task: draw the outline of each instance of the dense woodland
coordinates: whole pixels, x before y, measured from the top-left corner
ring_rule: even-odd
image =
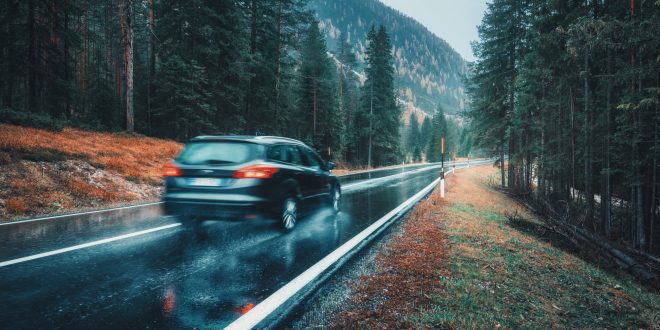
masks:
[[[0,107],[2,121],[51,128],[72,125],[97,130],[135,132],[148,135],[183,140],[202,134],[263,134],[293,137],[312,145],[326,157],[356,165],[376,166],[396,163],[413,158],[401,143],[408,129],[401,125],[401,105],[397,98],[395,55],[388,30],[375,22],[365,31],[363,52],[358,59],[348,36],[336,36],[336,46],[329,50],[321,26],[306,0],[200,0],[186,1],[164,0],[8,0],[0,3]],[[421,153],[426,153],[428,137],[415,143]]]
[[[578,225],[609,238],[626,242],[641,250],[660,251],[660,233],[658,226],[658,136],[660,84],[660,2],[637,0],[624,1],[604,0],[494,0],[489,6],[479,31],[482,40],[474,46],[479,59],[474,66],[468,89],[472,104],[468,115],[475,133],[475,143],[503,159],[508,155],[508,167],[502,167],[502,185],[533,198],[541,205]]]

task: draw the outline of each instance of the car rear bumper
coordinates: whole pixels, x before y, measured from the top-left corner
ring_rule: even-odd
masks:
[[[165,215],[201,217],[208,219],[227,220],[241,220],[262,217],[270,217],[275,214],[277,208],[275,203],[267,201],[237,202],[201,201],[191,200],[178,200],[163,198],[163,211]]]

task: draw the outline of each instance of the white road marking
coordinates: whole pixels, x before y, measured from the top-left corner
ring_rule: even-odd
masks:
[[[440,166],[431,166],[425,167],[419,169],[408,171],[403,172],[382,177],[377,178],[369,179],[359,182],[342,186],[343,189],[348,189],[352,187],[363,185],[380,181],[388,181],[394,179],[398,177],[405,176],[411,174],[422,172],[429,170],[440,168]]]
[[[77,213],[64,214],[60,215],[43,217],[23,220],[13,221],[8,222],[0,223],[0,226],[7,225],[22,223],[38,221],[49,220],[66,217],[73,216],[106,212],[139,207],[162,204],[162,202],[152,202],[154,203],[149,203],[133,205],[106,209],[89,211]]]
[[[113,237],[95,241],[73,246],[33,255],[11,260],[0,262],[0,268],[37,259],[81,249],[125,239],[138,236],[144,235],[155,232],[160,231],[179,226],[182,224],[180,222],[172,224],[131,233],[119,236]]]
[[[250,329],[255,327],[289,299],[301,290],[319,276],[336,262],[382,226],[398,213],[410,205],[418,202],[421,198],[434,189],[436,185],[440,182],[440,177],[410,198],[388,213],[315,264],[279,289],[245,314],[227,326],[225,329]],[[446,174],[450,174],[455,169],[450,169]]]
[[[342,188],[347,190],[359,186],[380,181],[388,181],[396,178],[397,177],[405,176],[411,174],[423,172],[430,170],[437,169],[441,168],[441,165],[433,165],[429,166],[425,166],[418,169],[407,171],[386,176],[377,178],[369,179],[355,183],[342,186]],[[477,161],[471,165],[480,165],[484,163],[484,161]],[[451,163],[446,166],[452,166],[455,164]],[[451,172],[451,170],[446,172],[447,174]],[[457,163],[463,165],[463,162]]]

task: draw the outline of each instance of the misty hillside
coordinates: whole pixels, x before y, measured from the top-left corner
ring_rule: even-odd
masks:
[[[462,78],[466,69],[466,63],[459,54],[444,41],[415,20],[395,10],[376,0],[311,0],[310,7],[315,11],[328,40],[328,48],[335,51],[340,32],[346,34],[359,60],[363,62],[366,49],[366,36],[372,24],[384,25],[390,34],[394,50],[395,65],[397,73],[396,80],[401,99],[414,102],[417,106],[428,113],[432,113],[435,104],[439,103],[443,105],[447,113],[453,113],[462,108],[465,97]]]

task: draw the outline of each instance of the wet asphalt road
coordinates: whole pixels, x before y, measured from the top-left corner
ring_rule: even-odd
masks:
[[[3,329],[98,328],[222,328],[241,315],[241,310],[262,300],[336,248],[437,178],[439,170],[412,169],[403,173],[399,170],[343,178],[342,212],[334,216],[328,208],[321,208],[299,221],[292,232],[282,233],[274,221],[250,220],[243,222],[206,222],[198,234],[187,233],[177,226],[137,236],[19,263],[0,267],[0,324]],[[161,217],[154,219],[123,219],[108,221],[42,221],[0,226],[0,262],[153,228],[177,224],[176,218]]]

